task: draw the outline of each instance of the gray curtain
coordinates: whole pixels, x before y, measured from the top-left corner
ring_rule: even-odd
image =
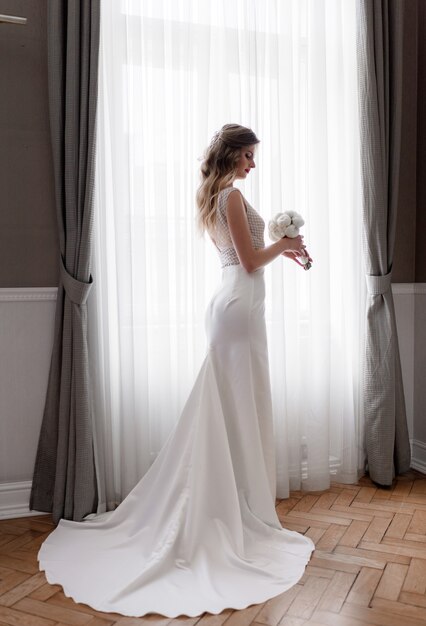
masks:
[[[100,0],[48,0],[48,76],[50,121],[60,250],[59,266],[60,270],[55,322],[54,341],[44,413],[35,465],[30,502],[30,509],[51,512],[55,523],[61,518],[80,520],[86,515],[97,510],[97,492],[93,445],[87,338],[87,300],[93,280],[90,273],[92,244],[95,129],[100,19]]]
[[[404,0],[357,0],[358,33],[357,41],[363,194],[364,253],[368,294],[365,355],[364,401],[365,433],[368,472],[372,480],[383,486],[391,485],[394,476],[410,468],[410,452],[395,315],[391,287],[392,267],[397,213],[401,136],[403,26]]]

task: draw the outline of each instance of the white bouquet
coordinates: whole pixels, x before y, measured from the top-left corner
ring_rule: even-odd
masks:
[[[301,215],[293,210],[288,210],[288,211],[276,214],[273,219],[270,220],[268,226],[269,236],[274,242],[284,237],[294,238],[299,235],[299,230],[305,223]],[[298,258],[303,265],[305,270],[308,270],[312,264],[308,255],[299,256]]]

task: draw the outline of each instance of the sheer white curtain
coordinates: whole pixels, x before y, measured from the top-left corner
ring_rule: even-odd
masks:
[[[266,311],[276,438],[278,497],[286,497],[290,489],[318,490],[328,488],[331,479],[353,483],[364,460],[360,411],[361,351],[364,331],[365,287],[361,255],[361,228],[355,30],[355,0],[163,0],[104,0],[102,5],[94,271],[95,285],[89,301],[89,329],[94,395],[95,443],[102,511],[121,501],[148,469],[179,416],[205,354],[204,309],[221,275],[215,249],[209,240],[200,238],[195,229],[195,197],[201,155],[213,132],[229,121],[251,126],[261,140],[257,152],[257,168],[244,183],[236,183],[266,222],[278,211],[294,208],[306,218],[303,233],[315,264],[308,272],[282,256],[266,268]]]

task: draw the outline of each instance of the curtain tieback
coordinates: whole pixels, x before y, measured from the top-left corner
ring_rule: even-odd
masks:
[[[71,276],[65,266],[62,255],[60,255],[61,259],[60,268],[60,277],[66,293],[70,300],[74,303],[80,305],[85,304],[91,289],[93,283],[93,279],[91,275],[90,276],[89,282],[80,281]]]
[[[391,284],[392,271],[387,274],[385,275],[366,275],[367,290],[370,295],[381,295],[385,293],[390,290]]]

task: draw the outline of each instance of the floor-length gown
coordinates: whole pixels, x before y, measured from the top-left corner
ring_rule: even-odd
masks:
[[[217,243],[222,264],[222,280],[206,310],[207,353],[183,411],[153,464],[117,509],[79,522],[62,520],[41,546],[38,556],[40,569],[45,571],[48,582],[61,585],[66,596],[99,610],[137,617],[151,612],[170,617],[200,615],[204,612],[216,614],[227,608],[238,609],[262,602],[285,591],[300,579],[314,547],[313,541],[299,533],[282,528],[275,510],[275,461],[271,398],[264,307],[265,288],[263,266],[250,274],[239,264],[226,224],[226,200],[233,187],[220,191],[218,202]],[[246,209],[254,247],[263,247],[264,221],[246,200]]]

